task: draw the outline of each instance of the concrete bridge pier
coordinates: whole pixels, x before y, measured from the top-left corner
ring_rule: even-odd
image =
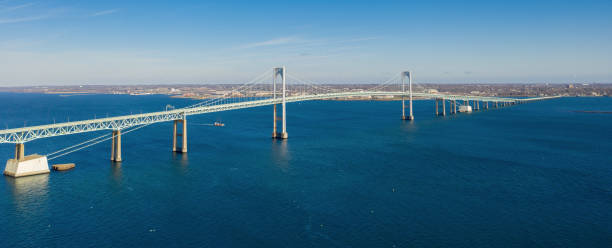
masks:
[[[435,115],[438,116],[439,114],[439,110],[437,109],[439,109],[438,105],[439,99],[437,98],[435,98]]]
[[[440,115],[444,116],[446,115],[445,100],[446,99],[441,99],[442,103],[442,114]]]
[[[480,106],[478,105],[480,105],[480,101],[475,100],[477,101],[475,101],[476,108],[474,109],[479,110],[480,110]]]
[[[457,114],[457,101],[455,100],[453,100],[453,114]]]
[[[36,154],[25,156],[25,147],[24,143],[17,143],[15,147],[15,158],[7,161],[3,174],[9,176],[14,177],[18,177],[41,174],[49,173],[47,157]]]
[[[173,126],[173,144],[172,151],[175,152],[187,153],[187,125],[186,118],[182,117],[184,118],[180,120],[175,120]],[[178,149],[177,144],[177,136],[181,136],[181,145],[180,150]],[[177,133],[178,129],[177,127],[178,123],[181,123],[182,127],[182,133]]]
[[[436,98],[435,101],[435,115],[438,116],[444,116],[446,115],[445,106],[445,99],[441,98]],[[439,101],[441,101],[442,105],[442,111],[440,114],[439,109]]]
[[[120,162],[122,161],[121,154],[121,130],[119,129],[117,130],[113,130],[112,133],[111,155],[111,161],[116,162]]]
[[[25,150],[25,144],[21,143],[17,143],[15,149],[15,160],[22,160],[24,158]]]

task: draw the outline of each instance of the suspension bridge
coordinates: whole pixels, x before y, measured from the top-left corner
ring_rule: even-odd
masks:
[[[58,123],[0,130],[0,143],[15,144],[15,157],[7,161],[4,174],[15,177],[31,175],[49,172],[48,161],[106,141],[111,140],[110,160],[114,162],[121,162],[121,139],[122,135],[156,123],[173,121],[172,140],[172,152],[187,153],[187,116],[272,105],[273,118],[272,137],[278,139],[288,139],[286,103],[316,100],[351,98],[384,97],[401,97],[401,120],[413,121],[413,99],[435,99],[434,115],[445,116],[448,108],[448,114],[455,114],[491,108],[499,108],[533,101],[549,99],[555,97],[516,98],[445,94],[434,92],[421,85],[412,83],[412,75],[409,71],[401,72],[390,79],[369,89],[355,90],[339,89],[303,80],[287,74],[285,67],[272,68],[272,77],[266,72],[254,79],[240,86],[235,87],[220,97],[209,99],[193,105],[163,111]],[[44,155],[33,155],[25,156],[25,143],[38,139],[90,132],[108,130],[112,132]],[[277,109],[280,104],[280,117]],[[280,131],[277,125],[280,121]]]

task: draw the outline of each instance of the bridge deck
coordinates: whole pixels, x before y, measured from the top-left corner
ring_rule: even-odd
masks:
[[[283,101],[280,97],[275,100],[271,99],[256,100],[206,106],[179,109],[164,111],[96,119],[77,121],[1,130],[0,133],[0,143],[23,143],[37,139],[65,135],[104,130],[112,130],[123,129],[143,125],[182,119],[186,116],[208,113],[279,104]],[[399,96],[403,95],[408,96],[408,92],[389,92],[382,91],[378,92],[350,92],[295,96],[286,97],[286,102],[293,102],[328,99],[344,97],[365,96]],[[525,98],[527,99],[473,96],[449,95],[421,93],[413,93],[413,97],[428,98],[440,98],[448,100],[453,100],[501,102],[522,102],[547,99],[555,97]]]

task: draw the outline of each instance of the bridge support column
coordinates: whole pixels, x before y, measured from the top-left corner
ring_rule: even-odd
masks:
[[[498,102],[496,100],[494,107],[494,108],[498,108]]]
[[[187,127],[186,118],[179,120],[175,120],[173,126],[173,144],[172,151],[175,152],[187,153]],[[178,149],[177,144],[177,136],[181,136],[181,145],[180,150]],[[178,123],[182,123],[182,133],[178,133],[177,127]]]
[[[273,107],[273,131],[272,138],[277,138],[277,119],[278,121],[277,114],[277,104],[274,104]]]
[[[438,116],[439,114],[438,108],[439,110],[438,103],[439,99],[437,98],[435,98],[435,115]]]
[[[9,176],[14,177],[18,177],[49,173],[48,162],[46,156],[35,155],[25,156],[25,147],[24,143],[17,143],[15,147],[15,158],[7,160],[5,168],[3,174]]]
[[[458,108],[460,107],[457,106],[457,102],[459,101],[455,100],[455,104],[454,109],[455,114],[459,113],[458,112]]]
[[[445,116],[446,115],[445,100],[446,99],[441,99],[442,103],[442,116]]]
[[[25,144],[21,143],[17,143],[15,149],[15,160],[22,160],[24,158],[25,150]]]
[[[121,154],[121,130],[113,130],[112,135],[111,155],[111,161],[116,162],[120,162],[122,161]]]
[[[273,68],[273,99],[276,100],[276,79],[279,74],[281,76],[282,84],[282,108],[281,131],[282,132],[278,133],[276,128],[278,119],[276,109],[276,105],[275,103],[273,109],[274,118],[273,133],[272,137],[279,139],[288,139],[288,134],[286,130],[286,72],[285,67],[280,67],[278,68]]]
[[[476,105],[476,110],[480,110],[480,106],[478,105],[480,105],[480,101],[475,101]]]

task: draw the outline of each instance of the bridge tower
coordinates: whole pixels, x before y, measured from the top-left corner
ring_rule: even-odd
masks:
[[[412,86],[412,81],[411,72],[409,71],[405,71],[401,73],[402,86],[402,90],[403,94],[402,95],[402,120],[414,120],[413,111],[413,107]],[[405,82],[406,78],[408,79],[409,87],[409,114],[407,117],[405,114]]]
[[[174,120],[173,129],[173,144],[172,151],[175,152],[187,153],[187,125],[186,116],[187,115],[183,114],[182,119],[176,120]],[[177,147],[177,136],[181,136],[181,144],[180,151]],[[177,126],[180,122],[182,126],[182,133],[177,133],[178,129],[177,130]]]
[[[282,124],[281,133],[277,132],[277,122],[279,119],[277,116],[277,104],[275,103],[273,106],[273,132],[272,137],[279,139],[287,139],[288,135],[286,131],[286,70],[284,66],[282,67],[273,68],[273,100],[276,102],[277,94],[276,80],[279,75],[282,82],[282,116],[280,119]]]

